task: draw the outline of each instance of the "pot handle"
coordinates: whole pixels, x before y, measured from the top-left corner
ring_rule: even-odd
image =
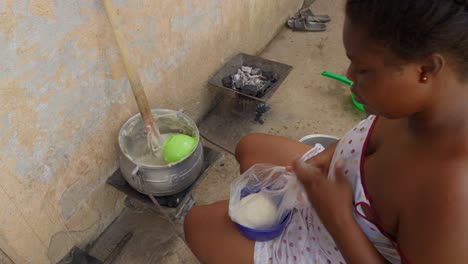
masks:
[[[139,166],[134,166],[136,167],[132,170],[131,174],[134,176],[139,177],[138,173],[140,168]]]
[[[144,186],[141,174],[138,172],[140,172],[140,168],[137,164],[134,169],[131,171],[131,175],[135,178],[136,178],[138,183],[139,183],[139,188],[144,191]]]

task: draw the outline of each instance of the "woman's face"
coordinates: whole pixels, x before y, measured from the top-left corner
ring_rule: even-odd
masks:
[[[354,83],[352,90],[355,95],[357,100],[363,104],[367,111],[372,114],[382,115],[388,118],[401,118],[406,117],[423,110],[426,103],[429,97],[428,90],[422,86],[421,75],[422,65],[417,63],[410,63],[397,59],[388,49],[371,39],[364,27],[353,24],[346,18],[344,29],[343,38],[347,55],[350,60],[350,64],[346,74]]]

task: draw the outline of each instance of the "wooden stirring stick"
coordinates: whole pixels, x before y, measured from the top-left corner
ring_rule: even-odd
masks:
[[[142,84],[136,69],[132,64],[130,54],[130,49],[124,36],[118,26],[118,18],[116,10],[113,6],[111,0],[103,0],[104,6],[112,28],[116,41],[118,45],[131,86],[137,104],[142,117],[143,122],[148,139],[148,143],[153,153],[156,153],[158,149],[162,146],[162,141],[160,133],[153,116]]]

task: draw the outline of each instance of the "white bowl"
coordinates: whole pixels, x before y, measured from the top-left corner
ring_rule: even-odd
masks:
[[[322,145],[322,146],[326,148],[333,144],[334,143],[339,140],[339,138],[334,136],[322,134],[310,134],[312,135],[307,135],[300,139],[299,142],[309,145],[314,146],[318,143]]]

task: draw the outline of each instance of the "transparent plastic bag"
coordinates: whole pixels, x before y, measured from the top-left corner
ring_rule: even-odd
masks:
[[[280,224],[294,208],[301,209],[310,206],[306,193],[294,173],[287,171],[285,167],[268,164],[255,164],[232,182],[231,186],[229,206],[229,215],[232,221],[247,227],[258,230],[267,230]],[[301,162],[304,162],[324,150],[323,146],[318,144],[302,156]]]

